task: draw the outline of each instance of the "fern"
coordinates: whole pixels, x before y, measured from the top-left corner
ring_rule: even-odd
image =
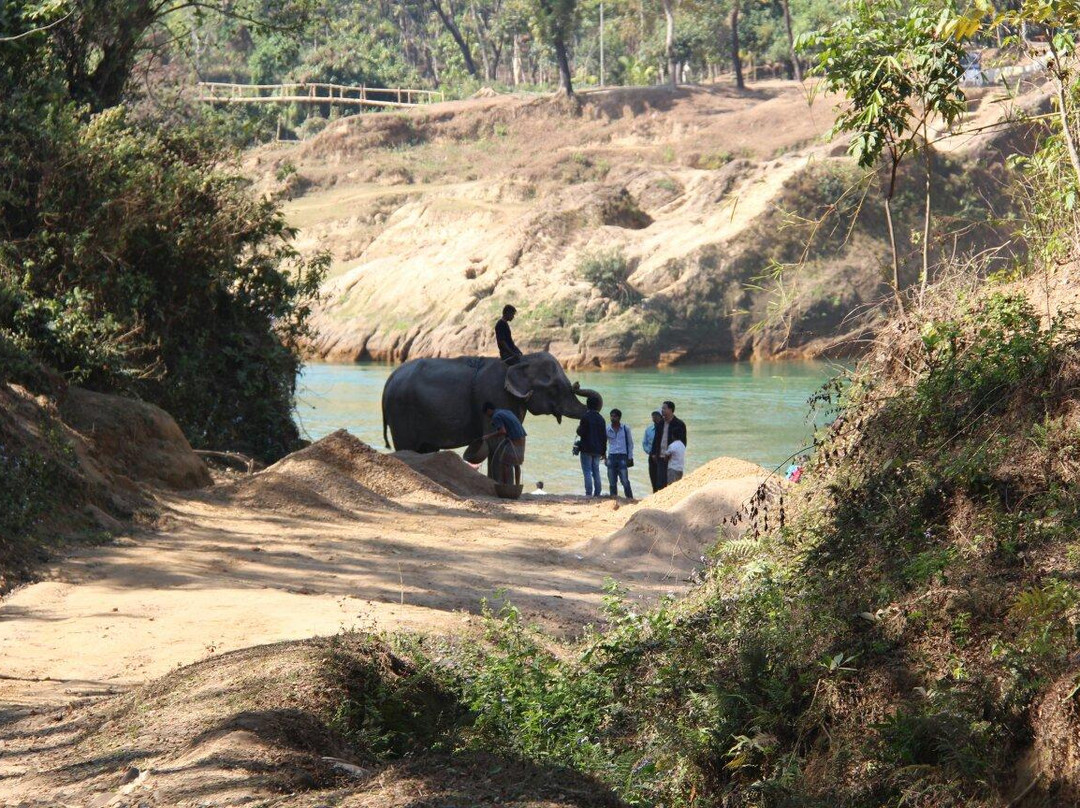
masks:
[[[757,554],[762,548],[761,538],[742,537],[725,541],[718,546],[717,555],[721,560],[730,561],[744,561]]]

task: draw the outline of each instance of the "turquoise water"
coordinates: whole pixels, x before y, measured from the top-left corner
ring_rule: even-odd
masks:
[[[604,414],[618,406],[634,437],[636,466],[630,472],[636,496],[649,494],[648,471],[639,446],[651,412],[666,398],[676,402],[676,414],[688,424],[687,471],[721,455],[739,457],[774,469],[808,446],[815,427],[807,400],[827,380],[839,372],[838,366],[820,361],[744,363],[656,369],[569,373],[570,378],[604,395]],[[306,367],[298,385],[299,422],[305,435],[314,440],[342,427],[374,447],[383,448],[381,401],[382,386],[394,367],[380,364],[311,364]],[[578,459],[570,454],[577,422],[566,418],[560,426],[552,417],[528,416],[524,422],[529,435],[523,478],[528,492],[540,478],[550,493],[584,492]]]

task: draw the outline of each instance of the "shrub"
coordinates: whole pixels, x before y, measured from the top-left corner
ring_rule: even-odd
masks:
[[[0,327],[19,348],[76,382],[99,389],[131,392],[162,406],[175,417],[195,447],[227,447],[271,461],[294,448],[299,435],[291,416],[300,341],[307,333],[307,320],[325,270],[326,258],[304,261],[290,244],[292,232],[273,203],[254,199],[246,184],[226,170],[225,155],[211,146],[198,129],[151,129],[130,121],[121,107],[79,123],[70,109],[39,131],[31,154],[38,171],[0,218],[0,283],[20,305],[0,307]],[[16,162],[17,155],[5,151],[0,163]]]
[[[602,295],[624,305],[630,305],[640,299],[640,294],[627,282],[633,268],[620,249],[614,248],[609,250],[584,254],[578,265],[578,277],[595,286]]]

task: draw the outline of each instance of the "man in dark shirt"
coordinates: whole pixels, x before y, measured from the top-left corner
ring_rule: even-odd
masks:
[[[516,314],[516,308],[509,304],[503,307],[502,316],[495,326],[495,337],[501,359],[509,365],[515,364],[522,355],[522,351],[516,346],[513,340],[509,323],[513,320]]]
[[[577,433],[580,438],[579,455],[585,483],[585,493],[587,497],[591,496],[600,497],[602,493],[599,465],[601,459],[606,455],[607,445],[606,423],[599,411],[602,402],[596,395],[590,395],[586,401],[587,410],[577,429]]]
[[[527,434],[519,418],[512,411],[505,409],[496,409],[492,403],[485,402],[482,408],[483,414],[491,420],[493,431],[482,436],[482,440],[487,440],[498,435],[506,438],[513,447],[502,453],[502,467],[499,471],[500,482],[513,482],[512,467],[523,463],[525,455],[525,447]]]
[[[664,401],[661,410],[662,421],[657,426],[650,454],[650,458],[655,460],[657,471],[657,483],[660,489],[667,485],[668,447],[677,440],[682,441],[683,445],[687,445],[687,432],[685,423],[674,416],[675,404],[671,401]]]

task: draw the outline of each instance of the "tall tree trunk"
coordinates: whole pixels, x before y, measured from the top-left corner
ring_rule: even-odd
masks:
[[[564,40],[561,34],[556,34],[553,44],[559,71],[561,88],[567,97],[573,97],[572,78],[569,64],[568,51]]]
[[[678,73],[674,49],[675,37],[675,29],[674,0],[662,0],[664,14],[666,23],[665,52],[669,82],[672,87],[676,86]]]
[[[925,152],[925,201],[922,252],[922,268],[920,282],[920,294],[919,301],[921,305],[929,281],[929,260],[932,196],[932,155],[931,148],[928,138],[928,123],[924,119],[923,124],[924,148]]]
[[[484,34],[476,8],[475,0],[470,3],[470,13],[472,18],[474,30],[478,41],[484,68],[484,75],[486,80],[493,81],[494,79],[490,62]]]
[[[795,47],[795,41],[793,30],[790,8],[790,0],[783,0],[782,4],[786,31],[792,68],[795,80],[802,83],[802,73]]]
[[[443,8],[439,0],[429,0],[432,7],[438,15],[444,26],[451,35],[461,52],[467,69],[471,76],[478,78],[479,74],[468,45],[464,39],[455,21]]]
[[[1062,130],[1062,135],[1078,187],[1080,187],[1080,153],[1077,146],[1076,134],[1071,124],[1069,115],[1070,105],[1066,85],[1068,78],[1061,64],[1061,58],[1054,43],[1055,30],[1050,30],[1048,39],[1053,62],[1052,73],[1056,83],[1058,113]]]
[[[745,82],[743,76],[738,29],[741,0],[734,0],[730,17],[732,62],[735,74],[736,85],[739,90],[745,89]]]
[[[637,56],[641,59],[641,53],[642,45],[645,41],[646,35],[645,0],[638,0],[638,47]]]
[[[520,47],[520,35],[514,34],[512,41],[512,83],[516,87],[524,82],[522,67]]]
[[[889,182],[887,188],[884,204],[892,261],[892,285],[897,306],[900,313],[904,312],[903,300],[901,296],[899,282],[899,255],[896,243],[894,225],[892,216],[891,205],[895,190],[898,169],[900,162],[900,157],[894,152],[890,157],[891,162]]]

